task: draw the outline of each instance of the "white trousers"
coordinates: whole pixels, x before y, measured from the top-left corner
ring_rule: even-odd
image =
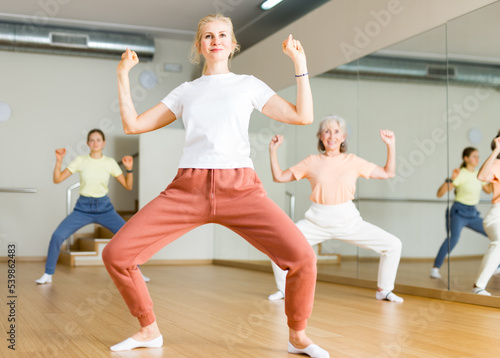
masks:
[[[371,249],[381,254],[378,275],[378,287],[392,292],[401,255],[402,244],[398,238],[382,229],[363,220],[353,202],[350,201],[339,205],[325,205],[313,203],[305,214],[305,219],[295,223],[304,235],[311,246],[318,244],[331,239],[336,239],[364,248]],[[273,261],[272,264],[278,290],[285,293],[286,271],[281,270]]]
[[[500,203],[495,203],[490,209],[483,221],[483,227],[488,236],[490,243],[488,250],[484,256],[481,263],[479,273],[475,283],[477,287],[486,288],[488,282],[500,263]]]

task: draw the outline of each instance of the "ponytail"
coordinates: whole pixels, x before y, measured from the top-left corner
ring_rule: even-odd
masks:
[[[460,168],[465,168],[466,166],[465,158],[467,157],[468,158],[473,152],[477,151],[477,149],[473,147],[466,147],[463,151],[462,153],[462,157],[463,161],[461,165],[460,164]]]

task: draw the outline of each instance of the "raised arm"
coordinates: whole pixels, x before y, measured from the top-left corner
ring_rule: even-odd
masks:
[[[53,182],[57,184],[63,181],[73,174],[67,169],[63,169],[65,170],[61,171],[62,162],[64,157],[66,153],[66,149],[64,148],[60,148],[55,150],[56,158],[56,162],[53,173]]]
[[[445,182],[440,186],[436,194],[438,198],[442,197],[444,194],[451,190],[455,188],[455,187],[452,183],[454,179],[459,175],[460,169],[457,168],[453,170],[451,178],[446,178]]]
[[[444,194],[453,189],[454,189],[454,185],[451,182],[449,178],[447,178],[445,182],[439,187],[437,192],[436,195],[439,198],[443,196]]]
[[[133,157],[131,156],[125,156],[122,158],[122,162],[125,167],[127,172],[125,177],[123,173],[116,177],[117,181],[127,190],[132,190],[133,186],[133,171],[132,173],[133,165]]]
[[[496,137],[494,141],[495,141],[495,148],[480,169],[477,176],[479,180],[487,182],[491,182],[494,178],[494,176],[491,170],[494,162],[497,158],[500,153],[500,137]]]
[[[295,180],[294,176],[290,169],[283,171],[280,168],[277,156],[277,151],[279,147],[283,142],[283,136],[279,135],[275,135],[272,139],[269,146],[271,169],[274,182],[283,183],[290,182]]]
[[[296,106],[277,95],[272,96],[263,108],[262,113],[271,118],[278,121],[290,124],[303,125],[313,123],[313,103],[311,90],[308,73],[305,53],[303,48],[298,40],[293,39],[292,35],[290,35],[283,43],[283,52],[293,60],[297,85],[297,91]]]
[[[387,158],[385,167],[376,166],[369,178],[378,179],[384,179],[393,178],[395,175],[395,136],[393,132],[389,130],[381,130],[380,134],[382,141],[386,144],[387,148]]]
[[[168,107],[160,103],[139,116],[134,106],[131,94],[129,76],[130,71],[139,61],[137,54],[129,49],[122,55],[122,59],[118,65],[117,70],[119,106],[123,126],[125,134],[137,134],[151,131],[165,126],[173,122],[176,118],[172,111]]]

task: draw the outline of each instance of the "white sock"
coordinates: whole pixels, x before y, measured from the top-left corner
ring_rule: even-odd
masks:
[[[34,281],[38,284],[40,284],[51,283],[52,281],[52,275],[51,275],[44,273],[42,277]]]
[[[135,348],[160,348],[163,344],[163,338],[161,334],[160,336],[156,338],[149,341],[137,341],[132,338],[128,338],[125,340],[115,345],[110,347],[110,351],[127,351],[131,350]]]
[[[284,299],[285,296],[283,292],[282,291],[278,291],[268,296],[268,300],[279,300]]]
[[[430,277],[433,278],[437,279],[442,278],[442,277],[439,272],[439,268],[438,268],[435,267],[431,269]]]
[[[393,302],[399,302],[399,303],[404,301],[404,299],[398,296],[391,291],[385,290],[381,290],[383,291],[377,291],[376,294],[376,299],[381,300],[385,300]]]
[[[472,290],[472,293],[480,295],[489,296],[491,296],[491,293],[482,288],[476,287],[475,286]]]
[[[294,347],[289,341],[288,344],[288,351],[289,353],[300,354],[306,354],[308,355],[312,358],[330,358],[330,356],[328,352],[317,345],[316,344],[312,344],[303,349],[299,349]]]

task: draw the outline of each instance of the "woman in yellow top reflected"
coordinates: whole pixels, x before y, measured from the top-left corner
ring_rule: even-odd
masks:
[[[446,224],[447,230],[450,234],[449,239],[445,239],[439,250],[432,269],[431,270],[430,277],[437,279],[441,277],[439,269],[442,265],[447,254],[449,255],[458,242],[462,228],[467,227],[487,237],[483,227],[483,219],[475,206],[479,203],[481,190],[491,194],[491,187],[488,183],[480,181],[477,177],[478,171],[476,168],[479,163],[479,153],[477,149],[472,147],[468,147],[463,150],[462,157],[463,161],[460,168],[454,169],[451,178],[447,178],[438,190],[437,197],[441,197],[450,190],[455,189],[455,199],[453,205],[446,212]]]

